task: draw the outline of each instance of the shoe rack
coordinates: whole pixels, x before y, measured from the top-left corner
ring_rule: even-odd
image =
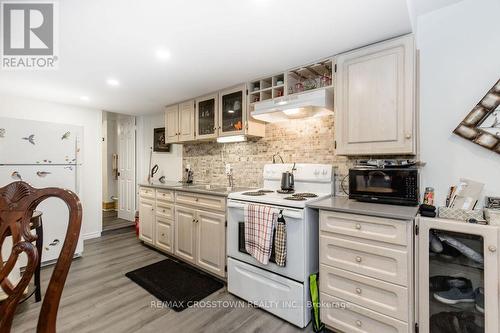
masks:
[[[468,223],[461,221],[436,218],[417,217],[418,234],[416,240],[418,255],[416,271],[416,281],[418,285],[418,295],[416,299],[418,311],[417,321],[420,332],[428,332],[433,333],[453,331],[460,332],[465,326],[468,332],[480,333],[499,332],[499,259],[498,252],[499,228],[495,226]]]

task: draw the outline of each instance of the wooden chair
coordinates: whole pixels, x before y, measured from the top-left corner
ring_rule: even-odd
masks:
[[[30,230],[30,220],[36,207],[44,200],[50,197],[56,197],[62,199],[67,205],[69,209],[69,222],[63,246],[44,296],[37,324],[37,332],[42,333],[56,332],[56,319],[61,296],[77,244],[81,228],[82,212],[82,207],[78,197],[72,191],[56,188],[35,189],[25,182],[19,181],[10,184],[0,189],[0,286],[8,296],[0,305],[0,332],[10,332],[16,308],[31,280],[38,262],[38,256],[41,255],[33,244],[37,237]],[[19,256],[23,251],[28,258],[25,270],[19,282],[14,286],[8,278]],[[1,248],[7,236],[12,236],[13,247],[8,259],[4,259]]]

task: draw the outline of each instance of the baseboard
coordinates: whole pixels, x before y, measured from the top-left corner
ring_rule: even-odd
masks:
[[[84,234],[82,235],[82,239],[85,240],[96,238],[102,237],[101,236],[101,231],[96,232]]]

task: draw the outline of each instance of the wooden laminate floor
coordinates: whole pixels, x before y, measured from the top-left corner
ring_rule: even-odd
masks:
[[[103,221],[102,226],[103,232],[106,231],[114,230],[134,225],[134,222],[119,218],[118,219],[117,212],[115,211],[103,211]]]
[[[311,326],[302,330],[260,309],[245,306],[239,307],[189,308],[181,312],[176,312],[167,308],[153,308],[150,303],[157,302],[156,298],[124,276],[126,272],[154,263],[165,258],[162,254],[143,246],[136,238],[132,228],[115,230],[97,239],[85,241],[84,257],[74,260],[63,294],[59,311],[57,327],[58,332],[111,332],[115,333],[126,332],[273,332],[312,332]],[[19,307],[14,321],[13,332],[35,332],[40,303],[34,303],[34,297]],[[206,301],[242,301],[227,292],[225,288],[205,298]],[[42,273],[42,287],[46,288],[52,268],[43,268]]]

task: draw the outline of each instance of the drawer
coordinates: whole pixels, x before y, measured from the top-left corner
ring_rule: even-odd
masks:
[[[385,282],[339,269],[324,265],[320,265],[320,291],[331,296],[335,296],[356,304],[403,321],[409,322],[408,312],[409,302],[408,289],[397,285]]]
[[[156,234],[155,245],[159,248],[170,253],[174,252],[173,251],[173,221],[165,220],[167,219],[157,218],[156,221]]]
[[[410,333],[409,325],[403,322],[367,309],[345,301],[336,297],[332,297],[324,293],[320,293],[321,306],[321,320],[328,326],[332,328],[343,332],[356,333]]]
[[[174,191],[170,190],[157,189],[156,192],[156,200],[160,201],[164,201],[173,202],[174,200]]]
[[[226,197],[217,196],[203,195],[177,191],[176,194],[176,204],[183,204],[195,206],[197,208],[202,208],[223,211],[225,211],[226,205]]]
[[[165,203],[166,202],[157,201],[156,206],[156,216],[168,219],[174,219],[174,206],[173,204]]]
[[[155,190],[154,188],[144,187],[140,187],[139,194],[141,198],[154,199],[155,197]]]
[[[404,221],[360,215],[333,212],[321,211],[320,216],[320,229],[324,231],[378,241],[399,245],[409,245],[407,228],[413,225],[408,221]]]
[[[404,286],[408,285],[408,253],[404,250],[398,250],[391,248],[382,246],[374,245],[342,238],[335,235],[321,233],[320,238],[320,263],[379,279]]]

